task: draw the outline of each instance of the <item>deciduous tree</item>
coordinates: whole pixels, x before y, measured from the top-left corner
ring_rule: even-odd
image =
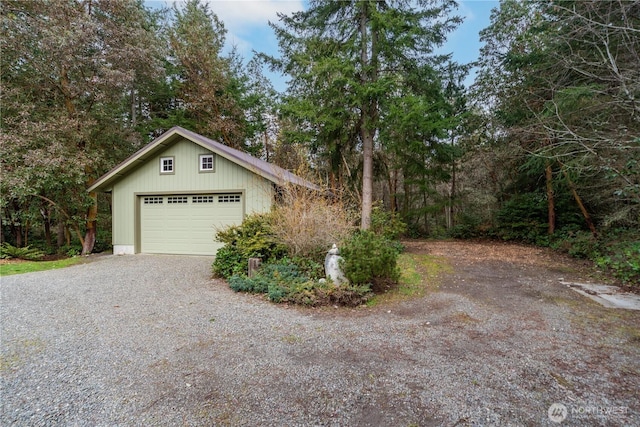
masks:
[[[85,187],[136,145],[136,138],[123,118],[128,116],[128,104],[123,102],[143,77],[156,72],[155,34],[148,28],[142,3],[130,0],[98,1],[94,0],[56,1],[43,2],[4,1],[0,4],[2,65],[1,76],[3,98],[1,121],[3,130],[0,141],[0,160],[2,164],[2,197],[3,221],[24,223],[29,212],[37,212],[43,200],[49,199],[56,212],[64,212],[68,220],[85,230],[82,253],[91,253],[96,238],[97,194],[86,195]]]

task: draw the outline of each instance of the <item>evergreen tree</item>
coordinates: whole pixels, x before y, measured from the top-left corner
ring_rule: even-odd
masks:
[[[361,227],[367,230],[370,225],[374,185],[374,154],[387,145],[381,139],[386,110],[392,103],[386,102],[386,98],[400,98],[410,90],[411,76],[434,77],[424,84],[440,87],[438,76],[429,74],[443,58],[436,58],[433,49],[443,43],[446,34],[461,20],[448,14],[456,6],[454,1],[431,2],[427,1],[410,2],[404,1],[311,1],[308,10],[288,16],[281,16],[281,26],[274,25],[283,60],[271,59],[271,64],[291,77],[290,84],[282,114],[290,116],[302,131],[296,137],[304,137],[311,148],[330,164],[331,184],[340,185],[343,176],[360,175]],[[360,153],[362,158],[361,168],[347,163],[345,158],[354,152]],[[421,108],[419,104],[405,104],[410,108]],[[426,124],[421,120],[419,127]]]
[[[179,7],[176,3],[173,10],[173,20],[169,33],[170,52],[178,77],[175,81],[177,86],[177,103],[186,113],[193,123],[193,130],[219,140],[232,147],[243,148],[245,143],[245,115],[233,94],[232,86],[234,82],[230,59],[222,57],[221,52],[225,42],[226,30],[223,23],[209,8],[207,4],[197,0],[190,0]]]

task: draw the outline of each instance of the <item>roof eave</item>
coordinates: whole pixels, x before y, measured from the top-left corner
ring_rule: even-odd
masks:
[[[110,171],[99,178],[87,189],[88,192],[103,191],[114,181],[125,176],[132,167],[137,163],[143,163],[148,155],[156,150],[160,147],[168,145],[166,142],[177,134],[183,137],[186,137],[180,134],[178,126],[170,129],[157,139],[134,153],[115,167]]]
[[[130,156],[106,174],[97,179],[86,191],[90,192],[110,190],[114,181],[124,177],[136,164],[145,162],[147,158],[160,148],[169,145],[168,142],[178,136],[197,144],[234,163],[280,186],[290,183],[321,191],[320,187],[288,171],[270,163],[268,167],[260,167],[257,163],[267,163],[255,158],[248,159],[248,154],[244,157],[240,151],[237,155],[235,150],[203,136],[177,126],[170,129],[158,138]],[[281,174],[276,173],[281,169]]]

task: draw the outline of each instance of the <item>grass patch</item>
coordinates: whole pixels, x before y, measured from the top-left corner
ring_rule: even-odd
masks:
[[[451,320],[456,321],[454,322],[469,324],[478,322],[478,319],[475,318],[464,312],[458,312],[450,316]]]
[[[282,341],[289,344],[293,344],[297,343],[301,341],[301,338],[295,335],[291,334],[283,337],[282,336]]]
[[[566,389],[568,389],[572,390],[573,388],[572,384],[566,379],[562,376],[561,375],[554,372],[550,372],[550,375],[555,379],[557,383]]]
[[[77,264],[83,261],[83,258],[79,257],[73,257],[59,260],[49,261],[35,261],[15,262],[11,262],[3,264],[0,264],[0,276],[5,276],[40,271],[62,268]]]
[[[10,346],[8,350],[5,349],[4,354],[0,354],[0,373],[7,372],[11,370],[16,369],[22,365],[25,359],[44,350],[45,346],[44,342],[38,338],[32,339],[23,339],[10,343]]]
[[[382,303],[422,297],[430,291],[434,291],[438,289],[442,275],[453,272],[452,267],[444,257],[440,257],[422,254],[403,253],[398,256],[398,264],[401,274],[398,285],[383,294],[376,295],[367,302],[367,306],[372,307]]]
[[[617,328],[618,334],[622,337],[626,339],[630,343],[640,343],[640,328],[633,326],[621,326]]]

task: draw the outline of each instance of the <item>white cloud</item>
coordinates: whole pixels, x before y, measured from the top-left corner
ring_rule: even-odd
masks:
[[[250,54],[254,46],[250,41],[238,36],[234,33],[227,33],[226,40],[227,48],[235,47],[238,51],[244,55]]]
[[[227,31],[226,42],[226,51],[234,45],[244,57],[249,57],[253,49],[274,53],[277,49],[277,43],[271,31],[268,27],[268,21],[278,23],[278,12],[289,15],[294,12],[304,10],[306,0],[201,0],[207,3],[211,12],[215,13],[224,24]],[[157,7],[177,5],[180,9],[186,0],[145,0],[145,5]]]
[[[468,0],[463,0],[458,2],[458,6],[457,15],[461,16],[464,20],[464,22],[468,22],[473,21],[477,18],[476,17],[469,5],[465,3],[470,3],[470,1]]]
[[[303,0],[207,0],[210,8],[224,23],[229,32],[236,35],[250,32],[254,26],[266,26],[269,21],[278,22],[277,13],[291,14],[293,12],[304,10]]]

